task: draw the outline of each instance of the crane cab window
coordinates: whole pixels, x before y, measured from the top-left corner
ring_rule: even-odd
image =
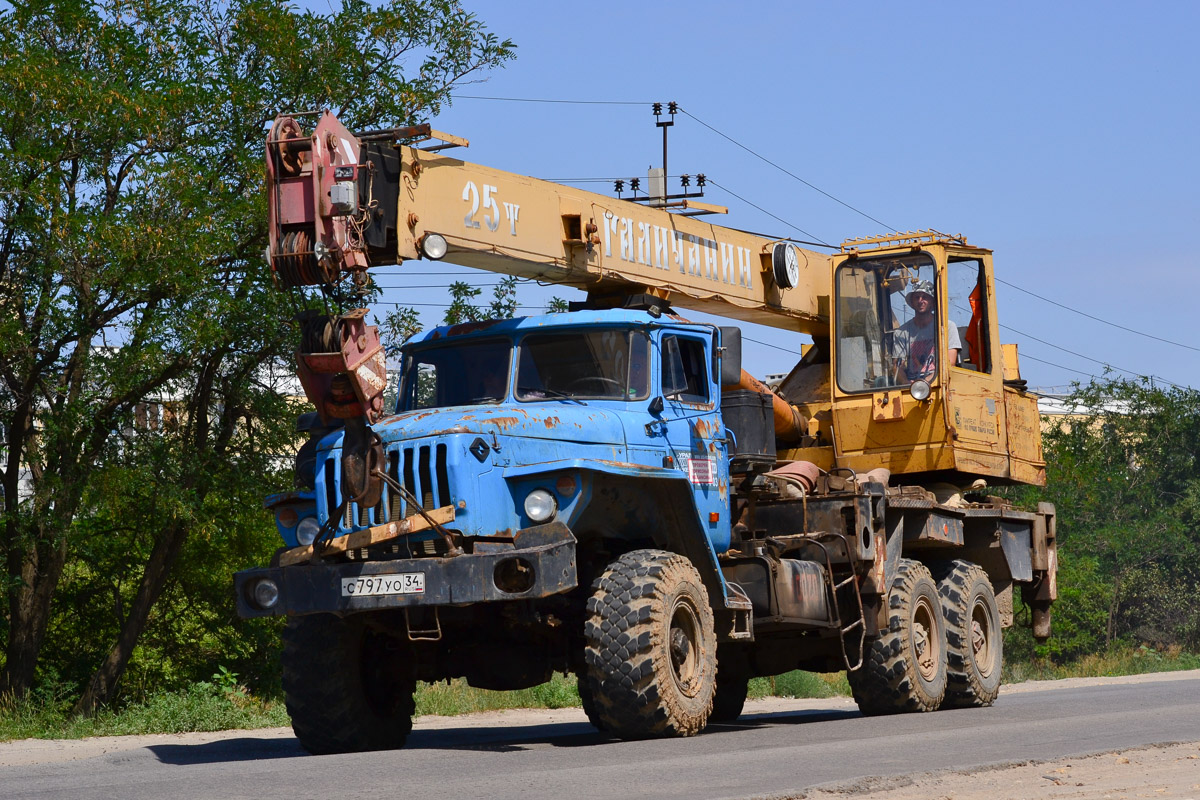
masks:
[[[707,363],[704,344],[701,340],[673,335],[665,335],[662,340],[662,393],[667,399],[690,403],[710,403]]]
[[[874,391],[908,386],[915,380],[935,381],[941,361],[961,346],[956,329],[948,333],[938,320],[941,310],[935,263],[926,254],[856,260],[839,267],[836,278],[836,374],[839,388],[846,392]]]
[[[956,324],[962,346],[958,363],[959,367],[983,373],[992,373],[993,362],[990,346],[986,276],[982,262],[978,259],[951,260],[947,269],[949,297],[950,319]]]

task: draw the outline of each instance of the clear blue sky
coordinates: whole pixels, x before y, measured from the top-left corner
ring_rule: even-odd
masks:
[[[464,0],[496,33],[519,44],[517,60],[482,83],[463,86],[460,95],[570,100],[671,102],[833,196],[898,230],[934,227],[995,250],[1001,341],[1019,343],[1023,376],[1034,386],[1060,386],[1104,372],[1103,364],[1200,388],[1200,256],[1200,54],[1199,3],[942,3],[636,2],[568,3],[543,1],[492,3]],[[471,139],[461,158],[544,178],[632,177],[661,162],[661,139],[648,105],[575,105],[459,99],[434,120],[434,127]],[[702,173],[794,226],[789,227],[714,186],[706,197],[731,209],[724,225],[808,239],[797,228],[828,242],[883,232],[881,226],[764,163],[682,114],[671,132],[670,173]],[[768,345],[747,344],[745,366],[757,375],[790,370],[803,336],[759,328],[746,333]],[[1123,331],[1045,302],[1014,286],[1117,324],[1197,349],[1188,349]],[[386,300],[410,303],[445,303],[445,290],[388,291]],[[388,286],[449,284],[429,276],[403,276],[390,268],[379,282]],[[529,287],[519,293],[520,303],[536,307],[552,294],[574,298],[574,292]],[[427,325],[436,324],[442,310],[423,306]],[[412,262],[401,269],[429,272],[430,262]],[[480,272],[480,284],[497,280]]]

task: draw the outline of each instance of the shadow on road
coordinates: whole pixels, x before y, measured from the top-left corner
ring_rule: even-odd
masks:
[[[183,744],[172,744],[152,745],[147,748],[163,763],[177,765],[191,765],[287,758],[307,755],[295,738],[261,737],[246,736],[237,738],[191,745]]]
[[[589,723],[567,722],[535,725],[417,729],[410,736],[404,750],[444,750],[506,753],[545,748],[569,748],[624,744],[621,740],[596,731]],[[301,757],[308,755],[294,738],[244,736],[239,738],[194,745],[166,744],[149,746],[149,750],[164,764],[190,765]],[[726,734],[772,726],[803,724],[855,718],[861,716],[857,710],[814,710],[747,714],[734,723],[713,724],[701,736]]]

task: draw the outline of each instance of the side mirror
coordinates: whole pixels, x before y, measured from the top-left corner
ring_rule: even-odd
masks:
[[[665,405],[663,397],[660,394],[652,399],[648,407],[648,412],[656,416],[660,415],[664,409]]]
[[[729,386],[736,385],[741,381],[742,366],[741,343],[741,333],[740,328],[731,326],[721,326],[720,330],[721,348],[717,351],[719,360],[719,370],[715,366],[714,371],[719,373],[721,386]]]

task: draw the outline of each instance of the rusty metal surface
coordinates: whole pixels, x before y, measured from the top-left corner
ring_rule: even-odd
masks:
[[[1000,521],[1000,540],[1001,548],[1007,561],[1012,578],[1017,581],[1030,581],[1033,577],[1030,530],[1030,526],[1020,523]]]
[[[815,562],[792,559],[773,560],[763,557],[741,559],[723,565],[726,579],[740,588],[753,605],[755,626],[770,622],[779,623],[787,621],[819,627],[829,627],[830,614],[824,568]]]
[[[276,118],[266,141],[268,208],[269,257],[273,274],[280,285],[291,287],[335,282],[343,271],[364,270],[368,264],[362,243],[348,217],[335,215],[330,202],[330,191],[335,181],[335,166],[356,169],[360,161],[359,140],[343,127],[332,114],[325,113],[319,119],[314,130],[308,134],[294,117],[283,115]]]
[[[345,614],[370,610],[542,598],[568,591],[577,585],[575,536],[562,523],[550,523],[533,537],[536,546],[496,552],[466,554],[452,558],[422,558],[312,565],[302,564],[285,567],[251,569],[236,573],[235,580],[238,614],[243,618],[321,613]],[[341,596],[341,581],[350,578],[394,575],[415,572],[424,574],[425,591],[419,594],[368,596]],[[534,573],[527,590],[519,592],[506,592],[497,585],[496,573],[510,559],[520,559]],[[280,600],[274,609],[259,609],[248,598],[255,581],[269,577],[280,588]],[[517,533],[518,542],[532,533],[532,528]]]
[[[908,546],[922,545],[927,546],[948,546],[961,547],[964,543],[964,527],[962,518],[938,512],[923,515],[913,514],[905,514],[904,542]]]
[[[1028,512],[1010,508],[975,508],[970,507],[963,509],[958,509],[965,517],[975,519],[984,519],[988,518],[1018,520],[1032,523],[1038,518],[1038,514],[1034,512]]]
[[[365,325],[366,309],[357,309],[342,315],[308,315],[302,319],[301,351],[297,353],[298,374],[307,397],[321,415],[322,421],[328,424],[334,419],[346,419],[362,416],[369,422],[378,421],[383,415],[383,393],[386,388],[386,360],[377,327]]]
[[[431,527],[423,515],[418,514],[395,522],[390,522],[335,538],[321,549],[319,553],[321,557],[335,556],[349,550],[377,545]],[[284,567],[309,561],[316,551],[313,545],[295,547],[281,554],[279,558],[279,566]],[[440,523],[452,522],[455,517],[455,508],[451,506],[430,511],[429,514]]]

